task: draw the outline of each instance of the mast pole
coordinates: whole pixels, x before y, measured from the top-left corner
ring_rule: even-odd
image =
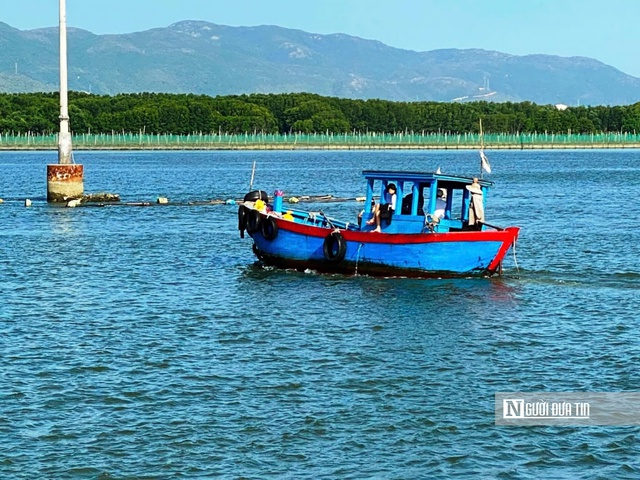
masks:
[[[254,178],[256,166],[256,162],[254,159],[251,176],[250,183],[249,191],[251,191],[253,187]]]

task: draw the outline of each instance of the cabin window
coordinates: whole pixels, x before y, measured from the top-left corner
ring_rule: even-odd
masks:
[[[462,196],[461,191],[446,187],[441,185],[433,193],[430,187],[425,192],[425,196],[427,200],[427,206],[424,211],[443,219],[450,219],[459,218],[460,210],[456,210],[456,205],[460,205],[462,201]],[[436,203],[432,206],[432,201]]]
[[[417,183],[411,182],[403,182],[403,195],[400,213],[403,215],[424,215],[424,204],[425,206],[424,190],[423,186]]]
[[[462,220],[465,215],[464,191],[460,189],[451,189],[448,191],[447,204],[447,214],[446,218],[454,220]]]

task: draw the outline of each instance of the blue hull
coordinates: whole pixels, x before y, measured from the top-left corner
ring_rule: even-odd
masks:
[[[282,268],[311,269],[322,272],[351,273],[390,276],[398,275],[409,276],[451,276],[490,275],[499,269],[502,257],[516,237],[518,232],[473,232],[437,234],[398,235],[363,232],[341,231],[347,248],[344,257],[338,261],[328,259],[324,247],[325,238],[333,229],[295,225],[290,222],[278,220],[279,227],[277,237],[269,241],[259,231],[251,234],[255,244],[254,252],[264,263]]]

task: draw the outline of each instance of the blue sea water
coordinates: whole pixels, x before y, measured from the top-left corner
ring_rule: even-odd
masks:
[[[184,203],[242,197],[249,187],[252,163],[256,161],[254,188],[282,189],[289,195],[363,196],[362,169],[412,169],[464,174],[478,172],[478,152],[351,152],[76,152],[76,161],[84,164],[86,192],[119,192],[125,202],[154,201],[160,194],[182,205],[67,209],[46,205],[46,164],[58,161],[54,152],[0,152],[0,354],[0,478],[341,478],[395,478],[602,479],[640,477],[639,427],[503,427],[494,425],[494,393],[517,391],[639,391],[640,231],[636,205],[640,192],[640,162],[636,151],[489,151],[495,185],[488,200],[487,219],[491,224],[521,226],[515,257],[509,253],[502,278],[453,280],[351,277],[263,269],[254,261],[249,238],[239,239],[235,206]],[[310,206],[337,218],[354,219],[362,204],[347,202]],[[32,208],[24,208],[25,197],[33,200]]]

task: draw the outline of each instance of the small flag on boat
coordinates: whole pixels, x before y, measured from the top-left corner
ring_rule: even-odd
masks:
[[[486,156],[482,150],[480,151],[481,163],[482,169],[488,173],[491,173],[491,168],[488,160]]]

